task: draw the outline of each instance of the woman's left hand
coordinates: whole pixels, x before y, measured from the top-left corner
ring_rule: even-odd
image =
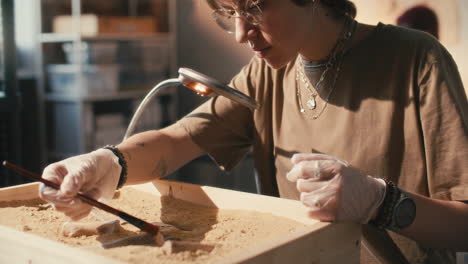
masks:
[[[295,154],[291,159],[293,167],[287,175],[287,179],[296,183],[296,187],[300,193],[300,199],[302,203],[308,207],[310,217],[323,221],[346,222],[348,221],[365,224],[375,217],[379,207],[383,201],[385,194],[386,184],[384,180],[371,177],[363,174],[359,171],[351,166],[346,162],[332,156],[321,154],[306,153],[304,154]]]

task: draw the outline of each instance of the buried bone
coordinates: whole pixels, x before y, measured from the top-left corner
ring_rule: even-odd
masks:
[[[112,241],[104,243],[100,246],[107,249],[112,248],[121,247],[133,245],[133,246],[140,245],[152,245],[160,247],[161,246],[165,244],[163,235],[159,232],[155,235],[145,233],[130,237],[119,239]]]
[[[183,241],[178,241],[170,240],[169,238],[165,241],[160,232],[158,235],[154,236],[150,234],[142,234],[130,237],[119,239],[112,241],[104,243],[100,246],[107,249],[128,246],[132,245],[134,246],[139,245],[156,246],[161,247],[162,251],[167,255],[187,251],[194,252],[198,251],[211,252],[218,244],[204,244],[199,242]]]
[[[116,219],[110,221],[104,222],[103,221],[83,223],[75,222],[68,222],[64,223],[61,230],[61,234],[66,237],[70,237],[87,236],[96,235],[111,234],[117,231],[120,226],[120,221]]]
[[[168,255],[176,253],[188,251],[191,252],[201,251],[206,252],[210,252],[218,245],[216,244],[205,244],[200,242],[182,241],[178,241],[168,240],[170,241],[166,241],[162,247],[164,254]]]

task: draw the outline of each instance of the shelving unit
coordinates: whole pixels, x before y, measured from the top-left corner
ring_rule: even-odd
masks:
[[[43,117],[40,147],[46,149],[43,162],[47,163],[90,151],[106,144],[115,144],[119,143],[137,106],[149,90],[159,82],[176,75],[176,39],[174,25],[175,1],[165,0],[113,0],[108,2],[77,0],[33,1],[30,5],[37,10],[37,44],[36,71],[38,83],[38,97],[42,104],[39,115]],[[126,13],[117,14],[133,20],[152,15],[155,19],[161,19],[159,25],[169,25],[160,32],[133,33],[99,33],[91,36],[82,34],[82,16],[89,13],[84,4],[93,5],[106,5],[113,8],[122,6]],[[144,114],[136,132],[149,129],[157,129],[173,122],[177,115],[177,96],[175,88],[160,92],[158,97]],[[54,17],[69,15],[72,27],[71,32],[61,33],[53,32]],[[103,51],[115,50],[113,55],[107,57],[104,62],[92,57],[92,50],[100,46],[106,48],[93,55],[103,55]],[[100,13],[94,13],[98,17],[103,16],[116,17],[116,11],[101,8]],[[139,5],[152,6],[152,13],[139,14]],[[56,10],[47,10],[47,5],[54,6]],[[64,50],[64,44],[68,44],[68,54]],[[91,64],[94,62],[103,62],[103,64]],[[156,9],[157,6],[166,10]]]

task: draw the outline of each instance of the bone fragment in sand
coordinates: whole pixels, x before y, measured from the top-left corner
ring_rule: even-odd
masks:
[[[95,222],[82,223],[76,222],[68,222],[64,223],[62,227],[61,234],[66,237],[70,237],[87,236],[95,235],[110,234],[115,232],[120,226],[119,220],[115,219],[110,221],[104,222],[103,221]]]

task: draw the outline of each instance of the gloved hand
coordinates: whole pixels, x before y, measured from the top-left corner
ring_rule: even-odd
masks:
[[[74,196],[79,192],[96,200],[104,201],[111,199],[117,187],[121,171],[121,167],[116,156],[109,149],[98,149],[98,150],[85,154],[73,157],[51,164],[44,169],[42,177],[55,183],[60,185],[60,190],[56,190],[41,183],[39,191],[39,196],[43,199],[51,202],[56,209],[64,213],[75,221],[80,219],[88,215],[92,207]]]
[[[376,215],[379,207],[383,201],[385,194],[386,184],[384,180],[371,177],[363,174],[359,171],[351,166],[346,162],[332,156],[321,154],[295,154],[291,159],[293,167],[287,175],[287,179],[296,183],[296,187],[300,193],[300,201],[309,208],[309,215],[313,218],[323,221],[344,222],[352,222],[366,224]]]

